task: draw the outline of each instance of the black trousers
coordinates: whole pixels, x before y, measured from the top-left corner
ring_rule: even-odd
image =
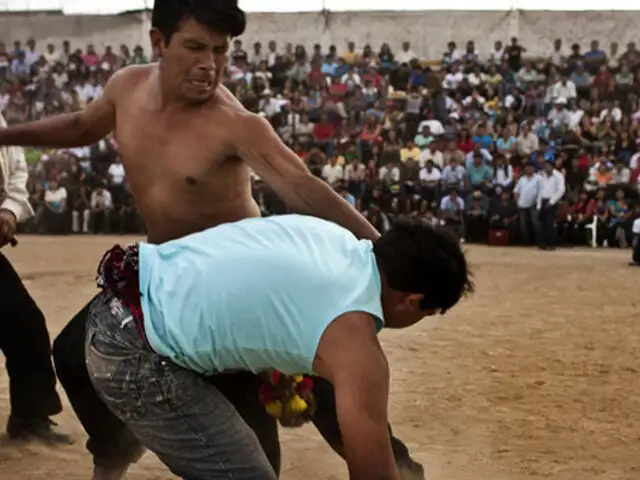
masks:
[[[58,376],[79,419],[88,434],[87,448],[93,455],[95,465],[107,465],[119,463],[139,448],[139,443],[123,422],[113,415],[97,395],[91,383],[85,364],[85,329],[91,301],[76,315],[54,341],[53,354]],[[209,379],[234,405],[247,424],[253,429],[276,473],[280,473],[280,448],[277,421],[267,413],[259,398],[260,378],[249,372],[214,375]],[[313,390],[317,405],[313,422],[321,435],[338,454],[344,457],[340,430],[337,419],[334,390],[329,381],[315,377]],[[404,443],[393,436],[389,426],[392,445],[397,464],[411,466],[413,462]]]
[[[56,414],[62,410],[61,402],[55,388],[56,379],[51,359],[51,346],[44,315],[26,289],[19,276],[7,258],[0,253],[0,305],[2,309],[0,316],[0,348],[6,359],[6,367],[9,379],[11,415],[25,419],[43,419]]]

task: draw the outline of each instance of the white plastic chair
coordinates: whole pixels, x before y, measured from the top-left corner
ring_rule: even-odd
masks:
[[[594,215],[593,221],[585,226],[585,229],[590,232],[590,238],[589,243],[592,248],[596,248],[597,246],[597,235],[598,217]]]

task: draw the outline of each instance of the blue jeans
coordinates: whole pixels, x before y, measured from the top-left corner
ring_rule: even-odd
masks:
[[[99,395],[113,413],[127,425],[142,444],[154,452],[174,474],[186,480],[241,479],[256,479],[273,480],[277,478],[254,433],[242,419],[232,404],[203,376],[179,366],[152,351],[138,331],[129,311],[113,296],[101,294],[94,300],[89,318],[85,343],[87,368],[92,382]]]

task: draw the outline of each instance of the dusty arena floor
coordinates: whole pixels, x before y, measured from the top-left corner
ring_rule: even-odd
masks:
[[[544,478],[579,480],[640,479],[640,270],[627,267],[629,253],[610,250],[559,250],[555,252],[469,247],[469,256],[477,277],[477,294],[447,315],[403,332],[385,332],[380,335],[390,358],[393,375],[391,417],[396,433],[407,442],[415,457],[426,465],[429,480],[509,480]],[[46,238],[23,237],[17,249],[5,249],[46,315],[53,336],[94,293],[93,272],[102,252],[117,240],[107,237]],[[1,480],[54,479],[89,479],[91,462],[83,448],[84,434],[69,408],[58,417],[62,429],[73,433],[78,441],[76,446],[52,449],[37,445],[19,447],[0,444],[0,476]],[[283,432],[283,480],[346,479],[344,464],[326,447],[312,427]],[[175,478],[149,454],[127,476],[133,480],[155,480]],[[0,422],[5,423],[8,403],[7,376],[0,372]]]

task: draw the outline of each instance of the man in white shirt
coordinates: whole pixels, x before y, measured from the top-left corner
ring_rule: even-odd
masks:
[[[533,153],[539,149],[539,140],[537,136],[532,132],[529,123],[522,124],[521,132],[517,139],[516,146],[519,155],[529,158]]]
[[[108,174],[112,185],[123,185],[125,178],[125,171],[124,167],[119,158],[116,158],[115,162],[110,165],[108,169]]]
[[[344,176],[343,167],[337,163],[336,157],[331,157],[329,163],[325,164],[322,170],[322,176],[330,185],[335,186],[339,182],[343,180]]]
[[[554,102],[557,98],[573,99],[577,98],[577,93],[575,84],[571,81],[565,76],[562,76],[560,80],[550,87],[548,88],[546,102],[550,103]]]
[[[541,234],[541,243],[540,248],[550,250],[554,250],[557,242],[556,219],[558,208],[558,204],[564,195],[565,191],[565,181],[564,177],[555,167],[554,162],[546,159],[543,171],[539,175],[539,180],[540,186],[537,199],[537,206],[540,218]]]
[[[464,72],[460,71],[457,63],[453,63],[451,67],[451,72],[446,74],[442,84],[442,87],[447,90],[456,90],[465,77]]]
[[[547,117],[547,120],[551,121],[555,127],[560,127],[569,125],[571,121],[571,116],[566,109],[567,100],[562,97],[561,98],[557,98],[554,104],[554,108],[550,111]]]
[[[440,170],[435,167],[434,162],[430,161],[419,171],[419,177],[422,189],[422,196],[430,203],[439,197],[438,193],[440,184],[441,174]]]
[[[410,46],[410,42],[407,41],[402,43],[402,50],[396,56],[396,60],[398,64],[410,64],[412,60],[417,59],[417,55],[411,50]]]
[[[110,215],[113,208],[112,194],[101,185],[92,192],[90,200],[91,215],[90,220],[92,226],[91,230],[95,233],[109,233],[109,229]]]
[[[0,351],[4,354],[9,382],[7,436],[9,440],[21,441],[38,439],[50,444],[65,444],[72,443],[71,437],[53,431],[50,417],[61,412],[62,405],[55,388],[56,378],[51,359],[51,347],[44,315],[31,296],[8,259],[0,252],[0,303],[3,309],[3,318],[0,322]],[[17,224],[33,216],[33,211],[28,200],[27,182],[28,172],[23,149],[18,147],[1,147],[0,152],[0,248],[17,245],[15,238]],[[7,127],[4,119],[0,114],[0,128]]]
[[[444,166],[444,157],[443,153],[439,150],[432,144],[431,144],[421,151],[419,159],[420,168],[428,164],[428,162],[433,162],[437,168],[442,169]]]

